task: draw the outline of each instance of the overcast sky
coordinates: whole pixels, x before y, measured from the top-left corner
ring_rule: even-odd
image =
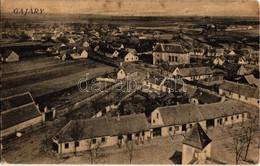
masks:
[[[30,8],[44,8],[44,13],[60,13],[83,14],[100,14],[117,15],[150,16],[207,16],[259,16],[259,4],[257,0],[5,0],[1,1],[2,5],[2,12],[12,12],[16,8],[22,9]]]

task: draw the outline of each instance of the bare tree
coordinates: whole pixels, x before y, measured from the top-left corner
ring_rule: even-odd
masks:
[[[76,121],[70,133],[70,135],[73,139],[74,143],[74,153],[76,157],[77,150],[77,146],[79,145],[78,141],[82,135],[83,129],[77,121]]]
[[[97,164],[99,160],[100,161],[104,159],[105,159],[106,155],[102,150],[100,147],[102,143],[101,141],[98,141],[94,138],[93,131],[94,133],[93,128],[92,126],[90,133],[90,138],[88,142],[87,149],[84,153],[83,156],[84,158],[88,158],[89,157],[92,165],[93,164]]]
[[[128,156],[130,164],[132,163],[133,156],[134,152],[134,148],[133,143],[132,141],[128,141],[127,138],[125,141],[126,149]]]
[[[252,120],[251,118],[247,124],[246,123],[244,127],[246,139],[246,147],[245,154],[243,160],[246,160],[247,158],[248,153],[250,145],[254,136],[258,133],[259,127],[256,118],[253,118]]]
[[[236,130],[232,133],[231,134],[233,139],[233,143],[232,148],[234,150],[235,154],[235,161],[237,165],[239,161],[242,156],[242,152],[244,151],[246,144],[247,143],[245,133],[244,135],[243,130]]]

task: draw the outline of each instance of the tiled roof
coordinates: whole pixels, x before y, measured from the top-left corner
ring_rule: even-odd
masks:
[[[184,50],[181,45],[177,44],[170,44],[158,43],[155,47],[154,51],[157,52],[165,52],[174,53],[185,54],[186,52]]]
[[[1,112],[2,121],[1,122],[1,130],[5,129],[9,127],[13,126],[31,119],[36,117],[41,116],[41,114],[34,103],[31,104],[19,107],[16,109],[9,111]]]
[[[41,114],[37,107],[36,106],[34,101],[30,93],[28,92],[20,94],[11,96],[1,99],[1,129],[5,129],[14,125],[16,125],[23,122],[39,116],[41,116]]]
[[[144,114],[134,114],[132,115],[127,115],[118,117],[104,117],[88,119],[76,120],[72,120],[69,122],[57,133],[56,138],[61,142],[66,142],[73,141],[73,130],[78,129],[79,129],[80,133],[78,140],[94,138],[105,136],[112,136],[122,134],[132,133],[141,131],[145,131],[149,130],[149,128],[147,120]]]
[[[237,83],[230,81],[224,80],[222,84],[220,85],[219,89],[221,89],[231,92],[235,93],[248,97],[252,97],[258,99],[259,97],[259,88],[257,87],[253,87],[248,85]]]
[[[213,103],[220,102],[222,97],[219,96],[215,94],[204,91],[200,89],[197,89],[195,93],[192,96],[192,98],[194,98],[198,99],[199,102],[204,104],[208,104]]]
[[[184,68],[180,68],[179,71],[178,75],[180,75],[184,77],[187,76],[196,76],[209,74],[213,74],[213,72],[210,67],[206,66],[208,67],[198,67]]]
[[[202,128],[199,123],[196,123],[188,133],[183,141],[183,143],[200,149],[202,150],[203,149],[212,141],[205,132]]]
[[[11,109],[22,106],[23,105],[31,103],[34,103],[34,101],[32,97],[29,92],[25,92],[27,93],[24,93],[8,97],[1,99],[1,112]]]
[[[196,122],[209,119],[213,119],[216,118],[229,116],[247,112],[249,110],[253,112],[257,112],[258,108],[255,107],[248,104],[232,100],[221,102],[210,104],[205,104],[201,105],[195,104],[189,104],[177,105],[173,106],[159,107],[157,108],[159,111],[161,115],[163,122],[165,126],[172,125],[185,124],[193,122]]]

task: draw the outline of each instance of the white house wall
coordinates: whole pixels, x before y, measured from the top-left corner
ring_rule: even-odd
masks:
[[[6,136],[19,131],[28,127],[36,125],[41,123],[45,120],[43,120],[43,116],[39,116],[35,118],[34,118],[18,124],[8,128],[1,131],[1,136],[3,136],[1,137]]]

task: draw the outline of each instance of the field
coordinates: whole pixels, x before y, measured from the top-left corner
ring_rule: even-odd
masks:
[[[93,78],[97,76],[105,74],[113,71],[113,68],[97,62],[88,59],[71,61],[63,61],[55,59],[52,57],[42,57],[35,59],[24,59],[18,62],[7,64],[2,64],[2,96],[7,96],[28,91],[31,92],[32,96],[35,98],[52,93],[60,91],[64,89],[69,88],[73,86],[77,86],[78,80],[86,78],[86,74],[89,73],[89,78]]]

